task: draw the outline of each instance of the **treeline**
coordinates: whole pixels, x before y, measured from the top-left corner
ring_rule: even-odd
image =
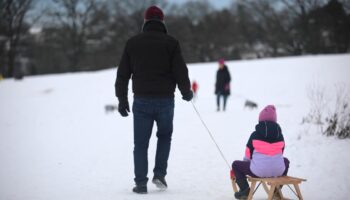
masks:
[[[165,10],[165,21],[169,34],[175,36],[180,41],[184,56],[187,62],[198,62],[215,61],[219,58],[232,59],[251,59],[255,58],[310,54],[344,53],[349,52],[350,40],[350,3],[346,0],[257,0],[232,1],[230,7],[222,10],[214,9],[212,5],[206,1],[190,1],[181,5],[170,4],[159,0],[108,0],[104,1],[94,0],[53,0],[48,8],[43,10],[38,9],[41,2],[37,0],[0,0],[0,65],[2,75],[6,77],[20,77],[24,74],[40,74],[70,72],[88,70],[95,70],[113,67],[117,65],[127,39],[141,31],[144,10],[151,5],[157,5]],[[41,28],[35,28],[39,23]]]

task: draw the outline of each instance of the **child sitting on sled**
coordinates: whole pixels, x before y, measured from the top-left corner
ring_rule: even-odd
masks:
[[[289,164],[289,160],[283,157],[284,148],[285,146],[284,139],[281,128],[277,122],[277,116],[275,107],[272,105],[268,105],[259,113],[259,123],[255,127],[255,131],[251,134],[246,146],[245,156],[243,161],[236,160],[232,164],[232,170],[231,175],[235,177],[236,182],[240,189],[240,190],[234,194],[236,199],[246,198],[249,194],[250,190],[246,177],[247,175],[253,177],[275,177],[287,175]]]

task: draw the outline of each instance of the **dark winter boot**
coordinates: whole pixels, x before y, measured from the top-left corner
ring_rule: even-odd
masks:
[[[278,190],[277,186],[274,192],[273,199],[276,200],[281,200],[282,198],[279,193]],[[281,191],[282,187],[283,186],[278,186]]]
[[[249,185],[246,179],[239,179],[241,180],[236,180],[236,182],[240,189],[237,193],[236,191],[234,195],[236,199],[247,199],[248,196],[250,191]]]
[[[136,185],[133,189],[132,191],[135,193],[142,194],[147,194],[147,186],[145,185]]]
[[[161,189],[165,189],[167,188],[167,184],[165,178],[163,177],[153,177],[152,182],[153,183],[159,188]]]

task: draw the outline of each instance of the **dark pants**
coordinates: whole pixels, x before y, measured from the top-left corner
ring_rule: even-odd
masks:
[[[217,109],[220,110],[220,100],[222,96],[223,98],[223,110],[227,109],[226,108],[226,104],[228,95],[224,94],[223,94],[219,92],[217,95]]]
[[[232,168],[234,172],[236,179],[236,181],[241,181],[245,180],[243,184],[241,185],[248,185],[248,181],[247,183],[246,178],[247,175],[253,177],[259,177],[257,176],[251,172],[250,167],[250,161],[239,161],[237,160],[232,163]],[[284,158],[285,168],[285,170],[283,174],[282,174],[283,176],[287,175],[289,167],[289,160],[286,158]],[[242,189],[241,187],[240,189]]]
[[[156,122],[158,130],[157,131],[157,138],[158,138],[154,171],[154,176],[163,177],[167,174],[167,164],[170,150],[173,127],[174,105],[174,98],[135,98],[133,103],[134,129],[134,163],[135,183],[138,185],[146,185],[148,180],[147,173],[148,175],[148,148],[154,122]]]

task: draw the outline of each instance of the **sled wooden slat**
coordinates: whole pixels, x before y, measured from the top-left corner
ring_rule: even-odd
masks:
[[[254,195],[255,190],[257,189],[256,186],[260,184],[262,185],[264,189],[268,196],[268,200],[272,200],[274,195],[275,189],[279,194],[281,198],[281,199],[286,200],[284,197],[280,188],[284,185],[293,185],[295,190],[295,191],[292,192],[295,193],[299,200],[303,200],[299,185],[303,182],[307,180],[305,179],[288,176],[280,176],[282,177],[270,178],[261,178],[247,177],[249,182],[251,182],[250,188],[250,192],[248,196],[248,200],[252,200]],[[231,179],[234,192],[237,192],[238,190],[236,183],[234,178]]]

